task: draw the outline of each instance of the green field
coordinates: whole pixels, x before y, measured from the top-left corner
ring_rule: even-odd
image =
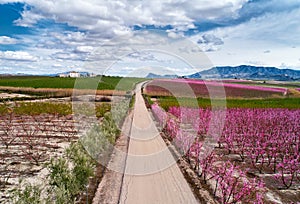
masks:
[[[234,82],[229,82],[235,84],[239,84],[255,86],[273,87],[284,88],[300,88],[300,82],[287,82],[275,83],[268,81],[253,81],[249,82],[245,81],[236,82],[232,81]]]
[[[74,88],[75,81],[78,80],[76,83],[80,82],[80,89],[91,89],[95,83],[99,82],[98,86],[98,90],[117,90],[126,91],[131,90],[135,83],[146,80],[139,78],[131,78],[113,77],[105,76],[101,77],[85,78],[77,78],[79,79],[71,78],[48,77],[44,76],[15,76],[11,77],[4,77],[0,78],[0,86],[17,87],[43,88]]]
[[[73,113],[73,112],[71,103],[62,103],[40,102],[20,102],[12,106],[4,103],[0,105],[0,116],[3,115],[11,114],[18,115],[31,115],[31,116],[43,114],[48,114],[69,115]],[[95,106],[95,110],[91,110],[89,109],[90,112],[86,111],[87,109],[83,110],[83,113],[88,115],[92,115],[94,114],[98,117],[103,117],[105,113],[110,111],[111,109],[111,104],[109,103],[96,103]]]
[[[278,98],[256,99],[234,99],[230,98],[232,99],[220,100],[214,100],[214,106],[218,106],[223,107],[226,105],[227,108],[278,108],[299,109],[300,107],[300,98]],[[190,98],[185,98],[165,97],[160,97],[157,99],[161,107],[165,109],[167,111],[169,107],[176,106],[190,107],[199,108],[197,107],[206,108],[210,108],[211,106],[211,100],[206,98],[198,98],[197,100]]]

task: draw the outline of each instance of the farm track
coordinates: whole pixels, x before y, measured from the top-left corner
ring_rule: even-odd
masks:
[[[127,203],[131,204],[138,203],[165,203],[198,203],[198,202],[183,175],[177,165],[175,160],[161,137],[159,132],[156,127],[154,122],[150,116],[146,107],[140,91],[142,85],[138,85],[136,89],[136,98],[134,110],[133,122],[131,128],[130,139],[127,159],[126,161],[125,172],[121,189],[121,193],[119,203]]]
[[[132,113],[127,118],[124,123],[121,136],[117,142],[115,150],[113,153],[105,174],[98,188],[96,195],[93,200],[93,204],[109,204],[126,203],[130,204],[141,203],[145,204],[150,203],[200,203],[195,197],[189,185],[180,170],[173,156],[166,145],[159,132],[145,105],[144,101],[141,95],[141,83],[136,87],[136,95],[134,109]],[[123,155],[128,151],[127,156]]]

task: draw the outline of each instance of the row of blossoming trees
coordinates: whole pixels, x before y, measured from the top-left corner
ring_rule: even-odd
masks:
[[[275,186],[278,188],[283,188],[287,189],[299,186],[300,182],[300,110],[276,109],[247,109],[235,108],[226,110],[224,119],[224,123],[215,119],[225,113],[221,110],[213,111],[210,109],[197,109],[174,107],[170,107],[167,113],[156,104],[153,104],[152,110],[157,121],[162,129],[173,143],[195,170],[205,183],[208,181],[213,188],[214,197],[215,195],[221,203],[236,203],[240,201],[247,203],[264,203],[262,193],[265,189],[265,185],[262,178],[267,175],[271,175],[271,178],[275,180]],[[208,144],[216,147],[218,151],[209,151]],[[251,179],[249,175],[253,175]]]

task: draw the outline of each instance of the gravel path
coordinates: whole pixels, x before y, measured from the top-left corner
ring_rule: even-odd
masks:
[[[121,189],[121,193],[119,203],[126,204],[148,204],[161,203],[166,204],[170,203],[175,204],[184,203],[188,204],[193,203],[198,203],[182,173],[181,172],[169,150],[161,137],[146,107],[140,91],[142,85],[138,85],[136,89],[136,97],[133,120],[131,130],[128,153],[123,181]]]
[[[96,195],[93,200],[93,204],[166,204],[170,203],[175,204],[188,204],[199,203],[196,199],[191,189],[180,170],[176,162],[165,143],[161,137],[159,132],[146,107],[140,91],[142,84],[138,84],[136,90],[136,95],[133,113],[127,117],[123,126],[122,133],[117,142],[107,169],[105,174],[98,188]]]

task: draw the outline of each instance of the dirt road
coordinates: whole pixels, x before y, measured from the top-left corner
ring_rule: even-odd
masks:
[[[126,162],[125,173],[121,189],[121,193],[119,203],[126,204],[157,204],[159,203],[166,204],[170,203],[175,204],[185,203],[183,204],[198,203],[185,179],[171,154],[160,135],[151,117],[147,110],[140,91],[142,85],[138,85],[136,89],[136,99],[134,109],[134,113],[130,136],[128,154]]]

